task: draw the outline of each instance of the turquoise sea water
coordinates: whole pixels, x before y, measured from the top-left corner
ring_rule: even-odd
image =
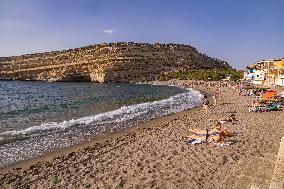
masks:
[[[108,84],[86,83],[61,83],[33,82],[9,81],[0,81],[0,167],[37,156],[56,149],[70,146],[90,140],[95,136],[105,133],[120,130],[151,119],[188,109],[200,104],[202,95],[198,91],[169,86],[138,84]]]

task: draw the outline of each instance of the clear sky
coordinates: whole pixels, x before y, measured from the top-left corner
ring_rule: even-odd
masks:
[[[284,57],[284,0],[0,0],[0,56],[7,56],[46,51],[74,48],[96,43],[121,41],[173,43],[189,44],[197,48],[200,52],[228,61],[234,68],[242,69],[258,60]]]

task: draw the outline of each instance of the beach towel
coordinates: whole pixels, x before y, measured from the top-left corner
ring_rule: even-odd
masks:
[[[234,143],[232,141],[228,141],[228,142],[215,143],[213,144],[217,145],[221,147],[228,146]]]
[[[201,140],[197,139],[189,139],[187,142],[187,144],[200,144],[203,142]]]

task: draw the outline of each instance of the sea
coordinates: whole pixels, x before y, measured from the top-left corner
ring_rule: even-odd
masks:
[[[189,88],[187,89],[175,86],[156,85],[144,84],[131,84],[117,83],[107,84],[76,82],[55,82],[25,81],[0,81],[0,167],[5,167],[24,160],[31,159],[52,151],[89,141],[99,135],[103,135],[125,129],[144,122],[167,115],[192,108],[201,104],[202,95],[199,91]]]

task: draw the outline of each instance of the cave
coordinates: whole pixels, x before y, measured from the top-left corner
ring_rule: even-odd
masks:
[[[69,74],[71,75],[67,75],[62,78],[61,81],[72,82],[90,82],[92,81],[90,75],[74,74]]]

